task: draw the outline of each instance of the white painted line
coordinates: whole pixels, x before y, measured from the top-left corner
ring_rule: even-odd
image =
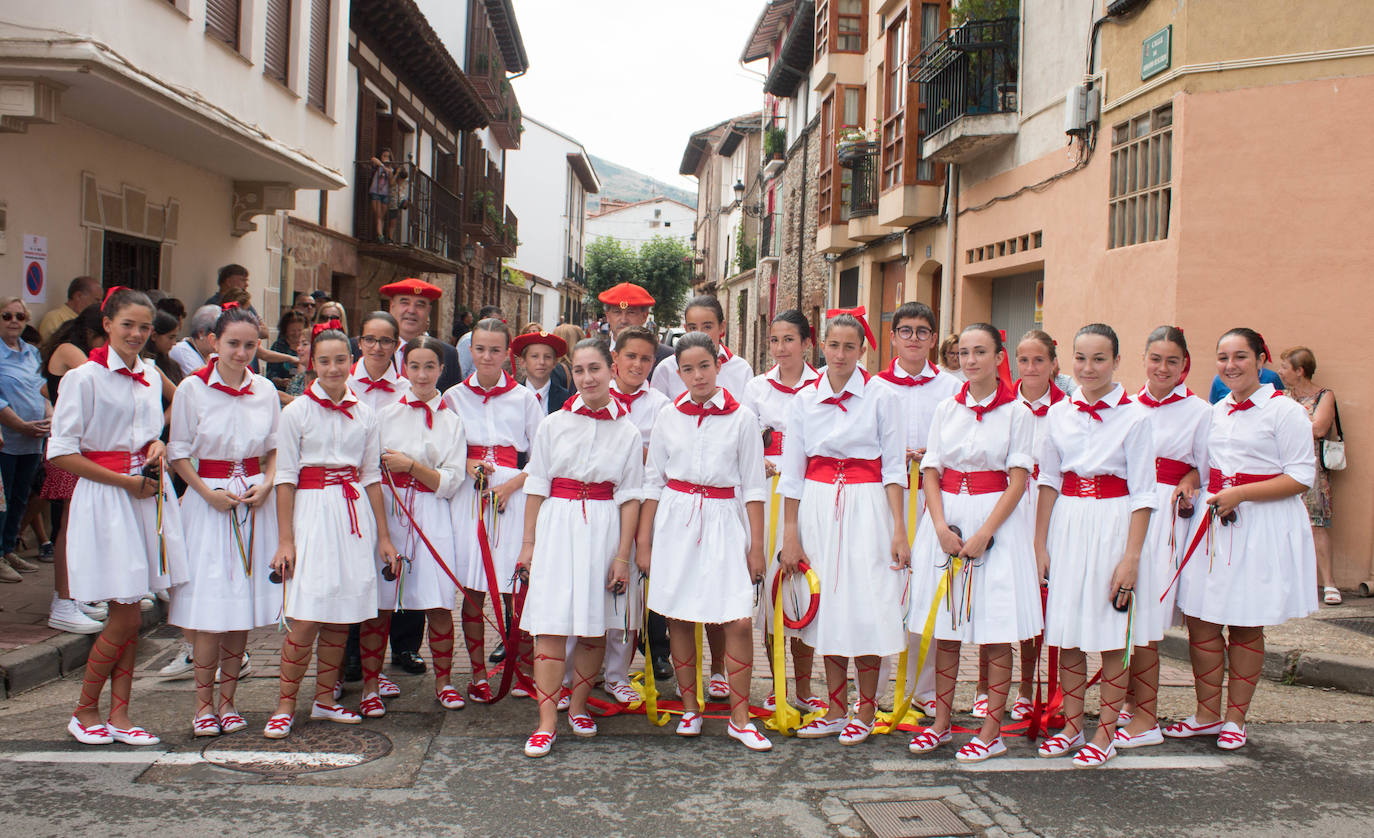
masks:
[[[355,753],[323,752],[223,751],[214,752],[215,759],[207,759],[199,752],[129,751],[49,751],[15,752],[0,754],[0,761],[66,764],[113,764],[181,766],[205,763],[225,765],[250,763],[283,767],[327,767],[340,768],[358,765],[367,759],[364,755]]]
[[[283,767],[343,768],[360,764],[368,758],[362,754],[334,752],[285,752],[263,751],[218,751],[213,754],[213,759],[200,759],[203,761],[221,765],[232,764],[249,764],[278,766]]]
[[[1076,770],[1214,770],[1235,767],[1247,764],[1251,761],[1243,757],[1216,755],[1118,756],[1097,769],[1078,769],[1069,757],[1048,759],[1037,757],[998,757],[979,763],[964,764],[956,761],[951,751],[949,758],[914,757],[910,760],[875,760],[872,764],[873,770],[899,772],[948,772],[952,771],[976,773],[1011,772],[1034,772]]]

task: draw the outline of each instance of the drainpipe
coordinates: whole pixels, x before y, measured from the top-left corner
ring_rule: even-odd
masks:
[[[957,231],[959,210],[958,205],[957,165],[950,163],[947,167],[947,197],[948,209],[946,257],[941,286],[939,334],[943,337],[953,332],[953,315],[954,291],[957,274]]]
[[[796,305],[797,310],[805,315],[803,304],[803,285],[805,252],[804,241],[806,214],[807,178],[809,170],[809,149],[810,125],[803,130],[803,156],[801,168],[802,182],[800,192],[800,202],[797,225],[798,229],[797,260],[796,276],[797,280]],[[815,328],[819,328],[820,324],[815,324]]]

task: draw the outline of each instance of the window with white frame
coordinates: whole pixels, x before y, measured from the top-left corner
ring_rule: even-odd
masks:
[[[1109,192],[1109,215],[1108,248],[1115,248],[1168,238],[1171,201],[1172,137],[1172,105],[1168,104],[1113,127]]]

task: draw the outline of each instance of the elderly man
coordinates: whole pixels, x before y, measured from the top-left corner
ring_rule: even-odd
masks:
[[[211,332],[221,313],[220,307],[216,304],[207,304],[196,310],[191,317],[188,336],[174,345],[168,353],[169,357],[178,364],[183,374],[188,376],[205,366],[212,351]]]
[[[383,286],[380,290],[381,295],[390,298],[388,311],[398,321],[400,340],[396,351],[394,363],[399,374],[403,375],[403,351],[408,342],[427,334],[432,308],[442,295],[442,289],[422,280],[409,278]],[[438,391],[443,392],[462,381],[462,375],[456,350],[444,342],[444,370],[437,384]]]
[[[605,305],[605,318],[612,340],[625,328],[646,325],[655,300],[644,288],[634,283],[623,282],[599,294],[597,299]],[[655,351],[655,369],[660,362],[673,354],[673,350],[660,342]]]
[[[39,321],[38,328],[41,338],[45,341],[63,324],[75,318],[84,308],[100,302],[102,297],[101,282],[89,276],[81,276],[74,279],[69,283],[66,303],[50,311]]]

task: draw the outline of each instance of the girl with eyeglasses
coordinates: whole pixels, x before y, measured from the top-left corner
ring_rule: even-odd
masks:
[[[407,390],[407,383],[399,373],[394,362],[395,351],[399,341],[399,325],[393,316],[386,312],[376,311],[369,314],[363,319],[357,343],[361,356],[354,365],[348,380],[349,389],[375,412],[401,400]]]

